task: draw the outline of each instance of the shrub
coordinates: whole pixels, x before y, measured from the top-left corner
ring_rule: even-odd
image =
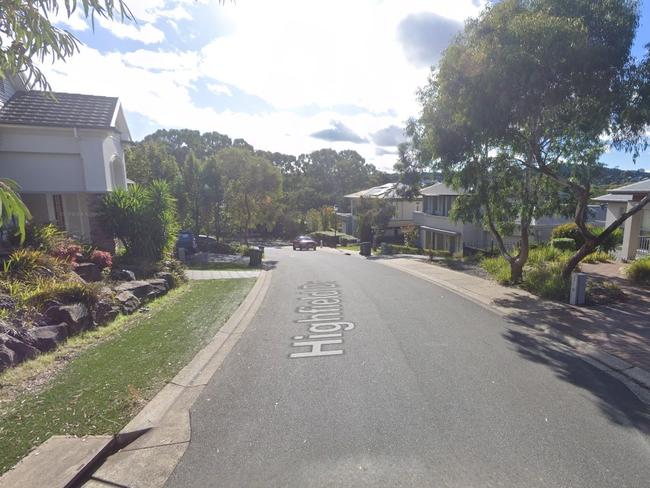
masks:
[[[403,245],[389,244],[385,244],[385,248],[388,252],[388,254],[409,254],[424,255],[425,251],[420,248],[407,246]]]
[[[55,301],[64,304],[78,303],[81,302],[91,308],[96,304],[99,299],[100,293],[100,287],[98,284],[86,283],[75,281],[64,281],[48,279],[38,281],[32,289],[26,289],[22,294],[22,299],[25,304],[40,309],[49,301]]]
[[[61,277],[71,270],[69,263],[57,258],[50,256],[39,250],[25,249],[18,249],[11,254],[8,260],[4,262],[3,269],[6,278],[13,280],[19,280],[28,281],[37,279],[39,277]]]
[[[576,251],[576,243],[574,239],[570,238],[553,238],[551,241],[551,247],[559,250],[566,251]]]
[[[108,252],[98,250],[94,250],[90,255],[89,260],[92,263],[96,265],[101,269],[110,268],[112,267],[112,255]]]
[[[570,292],[570,282],[563,280],[561,275],[565,262],[563,259],[558,261],[550,262],[540,264],[527,268],[524,273],[524,279],[522,283],[522,287],[534,294],[548,299],[562,301],[568,301]]]
[[[615,250],[618,246],[622,244],[623,240],[623,229],[619,227],[608,236],[599,247],[599,250],[606,252],[611,252]],[[603,228],[591,228],[592,232],[596,235],[600,235],[604,230]]]
[[[417,247],[419,244],[419,227],[415,225],[411,224],[405,228],[403,232],[404,238],[404,245],[410,247]]]
[[[586,295],[588,304],[604,304],[626,300],[626,295],[615,282],[610,281],[590,280],[587,284]]]
[[[63,260],[67,260],[70,262],[76,262],[78,255],[82,253],[83,249],[82,246],[67,238],[66,240],[59,242],[55,248],[50,252],[53,256]]]
[[[26,239],[24,243],[24,247],[29,247],[50,253],[64,242],[70,240],[65,232],[61,230],[53,224],[37,225],[39,224],[29,224],[27,227],[27,232]]]
[[[557,261],[561,259],[568,259],[569,253],[552,246],[544,245],[530,250],[527,264],[532,265]]]
[[[167,183],[160,180],[156,180],[146,187],[134,185],[125,190],[119,189],[109,193],[104,197],[100,211],[107,229],[113,236],[121,241],[125,248],[125,255],[131,258],[142,259],[152,262],[158,262],[173,249],[178,229],[175,213],[175,202]]]
[[[552,240],[559,239],[571,239],[575,242],[574,249],[581,247],[584,243],[583,237],[575,223],[567,223],[556,226],[552,231]]]
[[[582,263],[593,263],[608,262],[612,260],[612,256],[608,252],[600,251],[596,251],[583,258]]]
[[[496,257],[488,257],[481,260],[480,264],[483,269],[485,269],[492,278],[501,284],[508,284],[511,280],[511,273],[510,264],[501,256]]]
[[[650,256],[636,260],[625,268],[624,272],[627,278],[631,280],[632,282],[643,285],[650,285]]]

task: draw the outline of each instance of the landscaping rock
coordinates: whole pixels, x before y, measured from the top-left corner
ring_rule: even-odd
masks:
[[[100,325],[106,324],[116,318],[120,311],[120,307],[116,305],[112,299],[101,299],[96,305],[93,311],[93,317],[95,322]]]
[[[166,280],[161,278],[153,278],[146,281],[151,285],[151,290],[148,295],[149,298],[155,298],[163,295],[167,293],[168,287]]]
[[[123,291],[115,296],[116,300],[123,313],[128,314],[132,313],[140,307],[141,301],[134,294],[129,291]]]
[[[0,294],[0,309],[11,309],[15,308],[16,304],[14,298],[7,294],[2,293],[4,294]]]
[[[15,364],[15,355],[14,351],[10,349],[6,346],[0,342],[0,372],[1,372]]]
[[[113,269],[110,275],[113,280],[120,281],[135,281],[136,278],[134,272],[129,270],[123,269]]]
[[[49,324],[55,324],[68,323],[70,334],[75,334],[92,327],[94,324],[92,316],[86,305],[82,303],[76,303],[76,304],[56,306],[50,307],[44,311],[44,315],[49,319]]]
[[[115,287],[114,289],[117,294],[126,291],[130,292],[138,298],[141,299],[146,298],[152,290],[152,285],[146,281],[129,281],[131,282],[122,283]]]
[[[0,344],[7,348],[13,352],[13,358],[12,363],[13,365],[18,364],[28,359],[36,357],[39,353],[38,349],[8,334],[0,334]]]
[[[87,262],[78,264],[74,271],[87,282],[96,282],[102,279],[101,269],[94,263]]]
[[[166,281],[168,290],[174,288],[175,280],[175,279],[172,273],[168,272],[157,272],[154,276],[154,278],[164,279]]]
[[[68,335],[68,325],[64,323],[60,324],[34,328],[31,333],[34,339],[34,346],[41,351],[46,352],[52,350],[59,344],[67,339]]]

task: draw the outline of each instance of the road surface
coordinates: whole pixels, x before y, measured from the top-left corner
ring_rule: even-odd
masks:
[[[170,487],[425,487],[650,487],[650,424],[647,410],[625,387],[576,358],[524,333],[522,326],[513,324],[456,294],[371,260],[324,251],[293,251],[286,249],[267,249],[267,258],[275,262],[271,287],[260,310],[192,409],[192,441],[166,486]]]

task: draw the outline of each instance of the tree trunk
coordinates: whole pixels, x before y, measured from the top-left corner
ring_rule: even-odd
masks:
[[[249,230],[250,218],[251,218],[250,213],[250,209],[249,205],[248,196],[246,193],[244,197],[245,205],[246,216],[245,223],[244,236],[245,244],[248,245]]]
[[[588,255],[592,253],[596,248],[599,243],[595,240],[585,240],[585,243],[578,250],[569,260],[564,267],[562,271],[562,277],[564,281],[569,282],[571,275],[580,262]]]
[[[510,260],[511,280],[512,284],[516,284],[521,282],[523,277],[523,267],[525,262],[517,258],[515,258]]]
[[[218,202],[215,207],[215,238],[217,243],[219,242],[220,238],[221,225],[220,218],[220,210],[221,206]]]

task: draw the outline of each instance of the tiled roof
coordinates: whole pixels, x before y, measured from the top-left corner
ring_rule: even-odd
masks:
[[[0,124],[58,127],[93,128],[110,128],[118,100],[117,98],[100,96],[38,91],[27,91],[25,92],[17,92],[0,110]]]
[[[603,195],[592,199],[595,201],[604,202],[626,202],[632,200],[632,195],[628,194],[610,194]]]
[[[428,196],[456,195],[461,194],[442,183],[437,183],[428,187],[424,188],[420,191],[421,195]]]
[[[345,198],[368,198],[391,199],[399,199],[403,198],[400,194],[400,190],[405,190],[407,189],[406,185],[399,183],[388,183],[383,185],[345,195]]]
[[[625,194],[646,193],[650,193],[650,179],[647,179],[611,190],[610,189],[610,193],[617,194]]]

